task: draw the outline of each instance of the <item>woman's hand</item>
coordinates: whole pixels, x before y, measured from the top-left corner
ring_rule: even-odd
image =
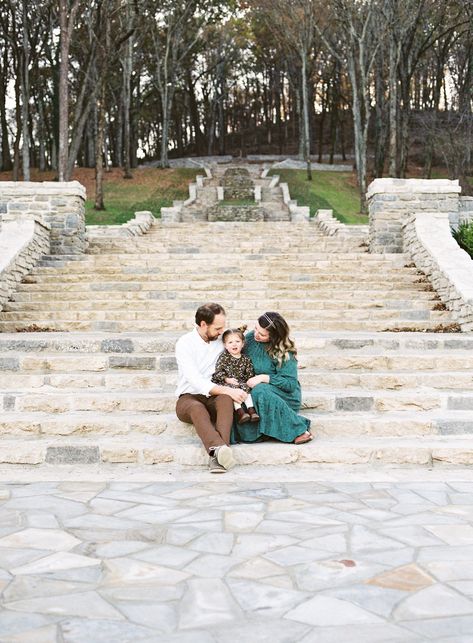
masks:
[[[265,374],[260,374],[262,375],[257,375],[247,380],[247,384],[251,389],[261,383],[269,383],[270,379],[269,375]]]
[[[225,383],[231,385],[238,385],[239,383],[237,379],[235,378],[225,378]]]

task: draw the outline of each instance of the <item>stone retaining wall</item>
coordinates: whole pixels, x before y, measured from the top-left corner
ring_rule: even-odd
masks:
[[[408,217],[403,226],[403,242],[405,251],[409,253],[418,268],[422,270],[429,278],[433,287],[447,308],[453,312],[455,319],[460,325],[463,331],[473,331],[473,262],[467,253],[460,248],[452,236],[450,230],[450,220],[447,212],[427,212],[413,214]]]
[[[0,235],[0,311],[11,294],[15,291],[22,278],[32,270],[42,256],[50,252],[50,226],[45,224],[38,216],[11,220],[4,220]]]
[[[33,216],[42,216],[43,221],[49,225],[51,237],[50,248],[51,254],[80,254],[84,252],[87,246],[85,231],[85,201],[86,195],[85,188],[77,181],[59,183],[55,182],[8,182],[0,182],[0,213],[19,220]]]
[[[265,217],[263,208],[256,206],[245,205],[225,206],[217,205],[207,209],[208,221],[234,221],[247,222],[264,221]]]
[[[408,217],[415,212],[438,212],[446,214],[453,225],[458,220],[460,187],[458,181],[444,180],[402,179],[376,179],[370,184],[367,194],[369,213],[369,242],[370,252],[395,253],[403,252],[403,233],[402,228]]]

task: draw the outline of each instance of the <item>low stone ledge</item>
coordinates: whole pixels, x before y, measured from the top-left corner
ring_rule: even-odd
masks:
[[[112,238],[132,236],[141,236],[147,233],[151,228],[155,224],[156,220],[152,213],[148,211],[135,212],[134,218],[121,225],[117,225],[103,226],[99,225],[87,226],[87,238],[89,241],[97,238]]]
[[[0,232],[0,310],[26,274],[34,268],[42,256],[50,253],[50,226],[39,217],[32,216],[27,218],[3,221],[3,226]]]
[[[319,229],[327,236],[333,236],[340,235],[343,231],[346,226],[341,222],[333,216],[333,210],[325,209],[317,210],[317,211],[314,217],[314,222]]]
[[[390,195],[403,194],[460,194],[461,190],[458,180],[440,179],[408,179],[386,178],[375,179],[370,183],[367,193],[367,198],[370,198],[377,194],[386,194]]]
[[[403,239],[405,251],[410,255],[416,266],[428,276],[434,289],[447,308],[452,311],[454,319],[461,327],[463,331],[473,331],[473,261],[466,252],[461,249],[451,235],[449,213],[437,212],[428,213],[417,213],[410,216],[403,227]]]
[[[0,191],[1,195],[28,196],[33,196],[35,201],[44,201],[44,196],[54,195],[61,196],[78,196],[85,200],[86,198],[86,191],[84,186],[77,181],[62,182],[46,181],[42,182],[12,181],[2,181],[0,184]]]

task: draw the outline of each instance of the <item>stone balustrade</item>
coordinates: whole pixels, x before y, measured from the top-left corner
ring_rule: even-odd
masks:
[[[50,254],[80,254],[84,252],[87,246],[85,231],[85,201],[86,195],[85,188],[77,181],[59,183],[55,182],[21,182],[7,181],[0,183],[0,211],[5,217],[18,219],[29,218],[33,216],[42,217],[43,221],[49,225],[51,238],[50,245]]]
[[[26,274],[30,272],[42,256],[50,252],[50,225],[44,222],[41,217],[31,215],[18,218],[5,218],[0,233],[0,310]]]
[[[410,255],[418,268],[422,270],[429,278],[433,287],[447,308],[453,312],[455,320],[459,323],[463,331],[473,331],[473,262],[469,255],[459,247],[450,232],[450,220],[448,212],[419,212],[409,216],[403,224],[403,239],[404,251]]]
[[[388,178],[386,179],[375,179],[369,186],[367,194],[369,213],[369,242],[370,252],[398,253],[403,251],[403,224],[412,213],[425,212],[438,212],[447,214],[451,223],[457,222],[460,204],[459,196],[461,189],[458,181],[447,180],[397,179]]]

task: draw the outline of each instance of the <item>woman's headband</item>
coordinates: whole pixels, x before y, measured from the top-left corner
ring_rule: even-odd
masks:
[[[264,317],[268,323],[267,329],[268,328],[271,326],[275,327],[274,321],[271,319],[267,313],[263,313],[262,317]]]

